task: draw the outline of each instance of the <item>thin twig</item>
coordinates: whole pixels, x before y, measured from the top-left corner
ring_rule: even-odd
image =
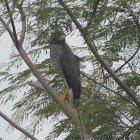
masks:
[[[97,98],[100,102],[110,106],[112,108],[117,111],[122,115],[124,116],[124,118],[128,120],[133,126],[133,127],[137,127],[137,125],[136,125],[124,114],[120,111],[118,110],[113,106],[109,103],[101,99],[99,99],[101,98],[95,95],[94,98]],[[118,119],[128,128],[130,128],[132,127],[128,125],[122,120],[121,119],[117,114],[115,114]]]
[[[131,61],[133,59],[140,49],[140,27],[139,20],[139,16],[137,17],[134,13],[132,9],[129,8],[131,7],[127,4],[125,4],[125,6],[128,11],[132,17],[136,25],[138,32],[138,36],[139,40],[138,43],[138,47],[134,54],[120,67],[116,70],[115,71],[115,72],[119,71],[122,67],[128,63],[130,62],[128,61]]]
[[[20,37],[19,42],[21,44],[23,44],[24,38],[25,38],[26,26],[25,13],[24,12],[21,4],[17,3],[17,6],[19,10],[21,17],[22,24],[22,28]]]
[[[116,92],[113,90],[105,86],[100,83],[99,83],[93,79],[88,75],[83,72],[80,73],[89,80],[93,81],[95,84],[102,85],[102,87],[116,94],[121,97],[121,98],[125,100],[133,105],[135,105],[135,104],[123,96],[117,92]]]
[[[100,84],[97,90],[93,93],[92,94],[90,98],[86,101],[85,105],[89,104],[97,93],[98,93],[103,86],[106,80],[107,79],[103,79],[102,83]]]
[[[119,110],[115,110],[117,109],[109,103],[103,100],[99,97],[97,96],[95,96],[93,97],[102,103],[105,104],[109,106],[114,110],[118,111],[119,113],[123,115]],[[115,115],[121,123],[127,127],[128,128],[130,128],[130,126],[125,123],[120,117],[121,116],[118,116],[115,112]]]
[[[0,20],[3,25],[4,25],[10,36],[14,44],[15,44],[15,41],[13,33],[9,27],[7,23],[6,25],[6,23],[0,15]]]
[[[123,69],[121,68],[123,67],[127,64],[135,57],[138,52],[140,48],[140,42],[139,45],[137,49],[131,57],[126,61],[125,62],[124,64],[119,67],[119,68],[114,71],[116,74],[119,70]],[[111,75],[107,76],[107,77],[111,77],[109,76]]]
[[[137,130],[140,130],[140,122],[135,125],[136,126],[131,127],[125,132],[124,133],[121,137],[118,138],[120,139],[124,139],[124,138],[128,139],[131,133],[132,133]]]
[[[131,7],[127,4],[125,4],[125,6],[128,10],[132,17],[137,27],[138,31],[140,31],[139,18],[140,17],[136,17],[132,9],[129,8]]]
[[[134,14],[133,10],[131,10],[129,5],[125,4],[127,5],[125,6],[128,10],[132,17],[136,25],[138,32],[138,36],[139,40],[138,43],[138,47],[132,56],[126,61],[125,61],[123,65],[122,65],[114,71],[116,73],[120,70],[134,58],[140,49],[140,30],[139,17],[136,17]],[[107,78],[111,77],[110,76],[110,75],[106,77]]]
[[[15,43],[16,45],[14,46],[19,47],[19,42],[17,36],[16,29],[14,23],[14,22],[11,11],[10,10],[9,4],[8,4],[7,0],[5,0],[6,7],[9,14],[10,19],[13,31],[14,39],[15,39]]]

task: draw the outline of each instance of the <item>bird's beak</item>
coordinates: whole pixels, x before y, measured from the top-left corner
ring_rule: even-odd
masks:
[[[58,40],[62,40],[65,39],[65,35],[60,35],[58,39]]]

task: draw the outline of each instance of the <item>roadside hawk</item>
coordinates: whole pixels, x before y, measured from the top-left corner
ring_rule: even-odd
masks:
[[[60,94],[60,98],[64,101],[65,101],[67,94],[69,99],[71,102],[72,100],[75,101],[75,100],[80,98],[81,92],[80,72],[80,58],[74,54],[69,46],[65,41],[65,37],[66,37],[64,33],[60,31],[55,31],[51,36],[49,40],[50,54],[50,59],[53,66],[56,72],[59,74],[66,84],[66,88],[65,92]]]

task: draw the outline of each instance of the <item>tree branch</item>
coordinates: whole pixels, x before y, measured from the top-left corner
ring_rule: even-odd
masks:
[[[17,3],[17,6],[19,10],[21,17],[22,24],[22,28],[20,37],[19,42],[21,44],[23,44],[24,38],[25,38],[26,26],[25,13],[24,12],[21,4]]]
[[[46,91],[44,87],[39,83],[34,82],[32,81],[28,81],[27,84],[37,89],[42,91]]]
[[[81,139],[82,140],[89,140],[88,135],[87,136],[86,131],[84,127],[82,126],[84,126],[82,120],[81,121],[79,114],[78,116],[78,111],[76,107],[78,117],[80,122],[80,125],[79,123],[80,127],[81,127],[79,133],[80,131],[80,135]],[[45,91],[45,88],[40,84],[32,81],[28,81],[27,84],[29,84],[31,86],[35,87],[35,88],[40,90]],[[64,102],[69,103],[67,101]],[[86,138],[87,139],[85,139],[85,138]],[[78,126],[78,127],[79,127],[79,126]]]
[[[93,54],[94,54],[97,59],[102,65],[105,69],[118,84],[132,99],[140,109],[140,102],[133,92],[130,89],[124,82],[120,80],[120,79],[116,74],[108,65],[102,58],[99,54],[96,49],[96,46],[93,41],[93,44],[90,39],[88,37],[86,33],[86,32],[83,27],[74,16],[70,9],[68,7],[64,2],[63,0],[58,0],[58,1],[65,9],[65,10],[71,18],[74,23],[81,33],[85,41],[91,50]]]
[[[3,25],[4,25],[10,36],[14,44],[15,44],[15,41],[13,33],[9,27],[0,15],[0,20]]]
[[[12,14],[12,12],[10,10],[9,5],[7,1],[8,0],[5,0],[6,7],[9,14],[10,19],[13,31],[14,41],[15,39],[15,45],[19,47],[19,43],[18,45],[19,42],[17,36],[16,30],[13,19]]]
[[[24,129],[14,122],[8,117],[3,113],[0,111],[0,116],[5,120],[11,124],[9,125],[12,125],[14,127],[27,136],[31,139],[34,140],[38,140],[38,139],[34,137],[34,136]]]

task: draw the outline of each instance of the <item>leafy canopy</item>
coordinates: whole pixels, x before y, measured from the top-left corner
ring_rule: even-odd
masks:
[[[84,123],[91,138],[97,140],[107,140],[115,138],[129,139],[139,139],[140,137],[139,125],[140,119],[140,111],[136,105],[132,101],[130,97],[116,84],[112,78],[105,78],[105,76],[109,74],[104,70],[102,66],[95,58],[84,42],[82,46],[71,47],[77,55],[85,55],[86,57],[82,63],[81,69],[82,95],[78,109],[81,113],[80,116]],[[118,68],[130,58],[140,46],[137,24],[133,16],[137,17],[140,13],[140,2],[137,0],[134,1],[130,0],[117,0],[113,1],[107,0],[99,1],[101,0],[94,0],[70,1],[65,1],[79,22],[84,26],[86,35],[90,37],[91,41],[94,41],[100,54],[103,58],[111,67],[114,71]],[[75,120],[68,120],[62,112],[58,104],[56,104],[46,92],[35,89],[27,85],[27,81],[36,80],[29,69],[20,70],[24,64],[22,59],[13,46],[12,46],[12,52],[8,62],[6,63],[1,63],[0,82],[7,82],[8,86],[4,89],[0,91],[0,95],[1,103],[5,103],[13,100],[18,97],[20,97],[20,101],[16,102],[13,108],[15,112],[13,115],[13,119],[18,123],[22,123],[25,117],[27,119],[31,117],[35,118],[29,126],[32,124],[31,131],[37,132],[39,128],[39,124],[47,118],[51,118],[56,123],[52,131],[49,136],[46,136],[46,139],[50,139],[57,138],[62,133],[69,133],[64,140],[75,140],[79,139],[78,133],[71,122]],[[60,77],[56,74],[51,65],[49,58],[48,39],[51,33],[58,29],[63,29],[67,35],[72,34],[71,38],[75,38],[74,33],[75,35],[78,31],[71,19],[67,14],[60,4],[56,1],[49,0],[31,1],[22,0],[23,4],[22,4],[26,17],[27,23],[27,27],[24,45],[23,46],[31,60],[33,61],[36,67],[54,89],[59,92],[64,92],[65,86]],[[135,92],[137,98],[140,98],[140,63],[139,59],[140,55],[137,53],[131,61],[130,61],[117,72],[121,80],[123,80],[131,90]],[[18,15],[19,14],[16,5],[17,1],[9,1],[10,5],[13,10],[13,14],[14,20],[17,25],[21,21]],[[2,7],[1,14],[6,22],[9,22],[8,15],[3,1],[1,1]],[[0,35],[2,36],[6,29],[0,24]],[[104,83],[98,92],[96,91],[104,79]],[[95,94],[88,104],[87,100],[94,94]],[[14,72],[14,69],[19,69],[19,72]],[[129,12],[133,10],[133,15]],[[20,92],[23,93],[21,98]],[[77,38],[81,38],[80,34]]]

